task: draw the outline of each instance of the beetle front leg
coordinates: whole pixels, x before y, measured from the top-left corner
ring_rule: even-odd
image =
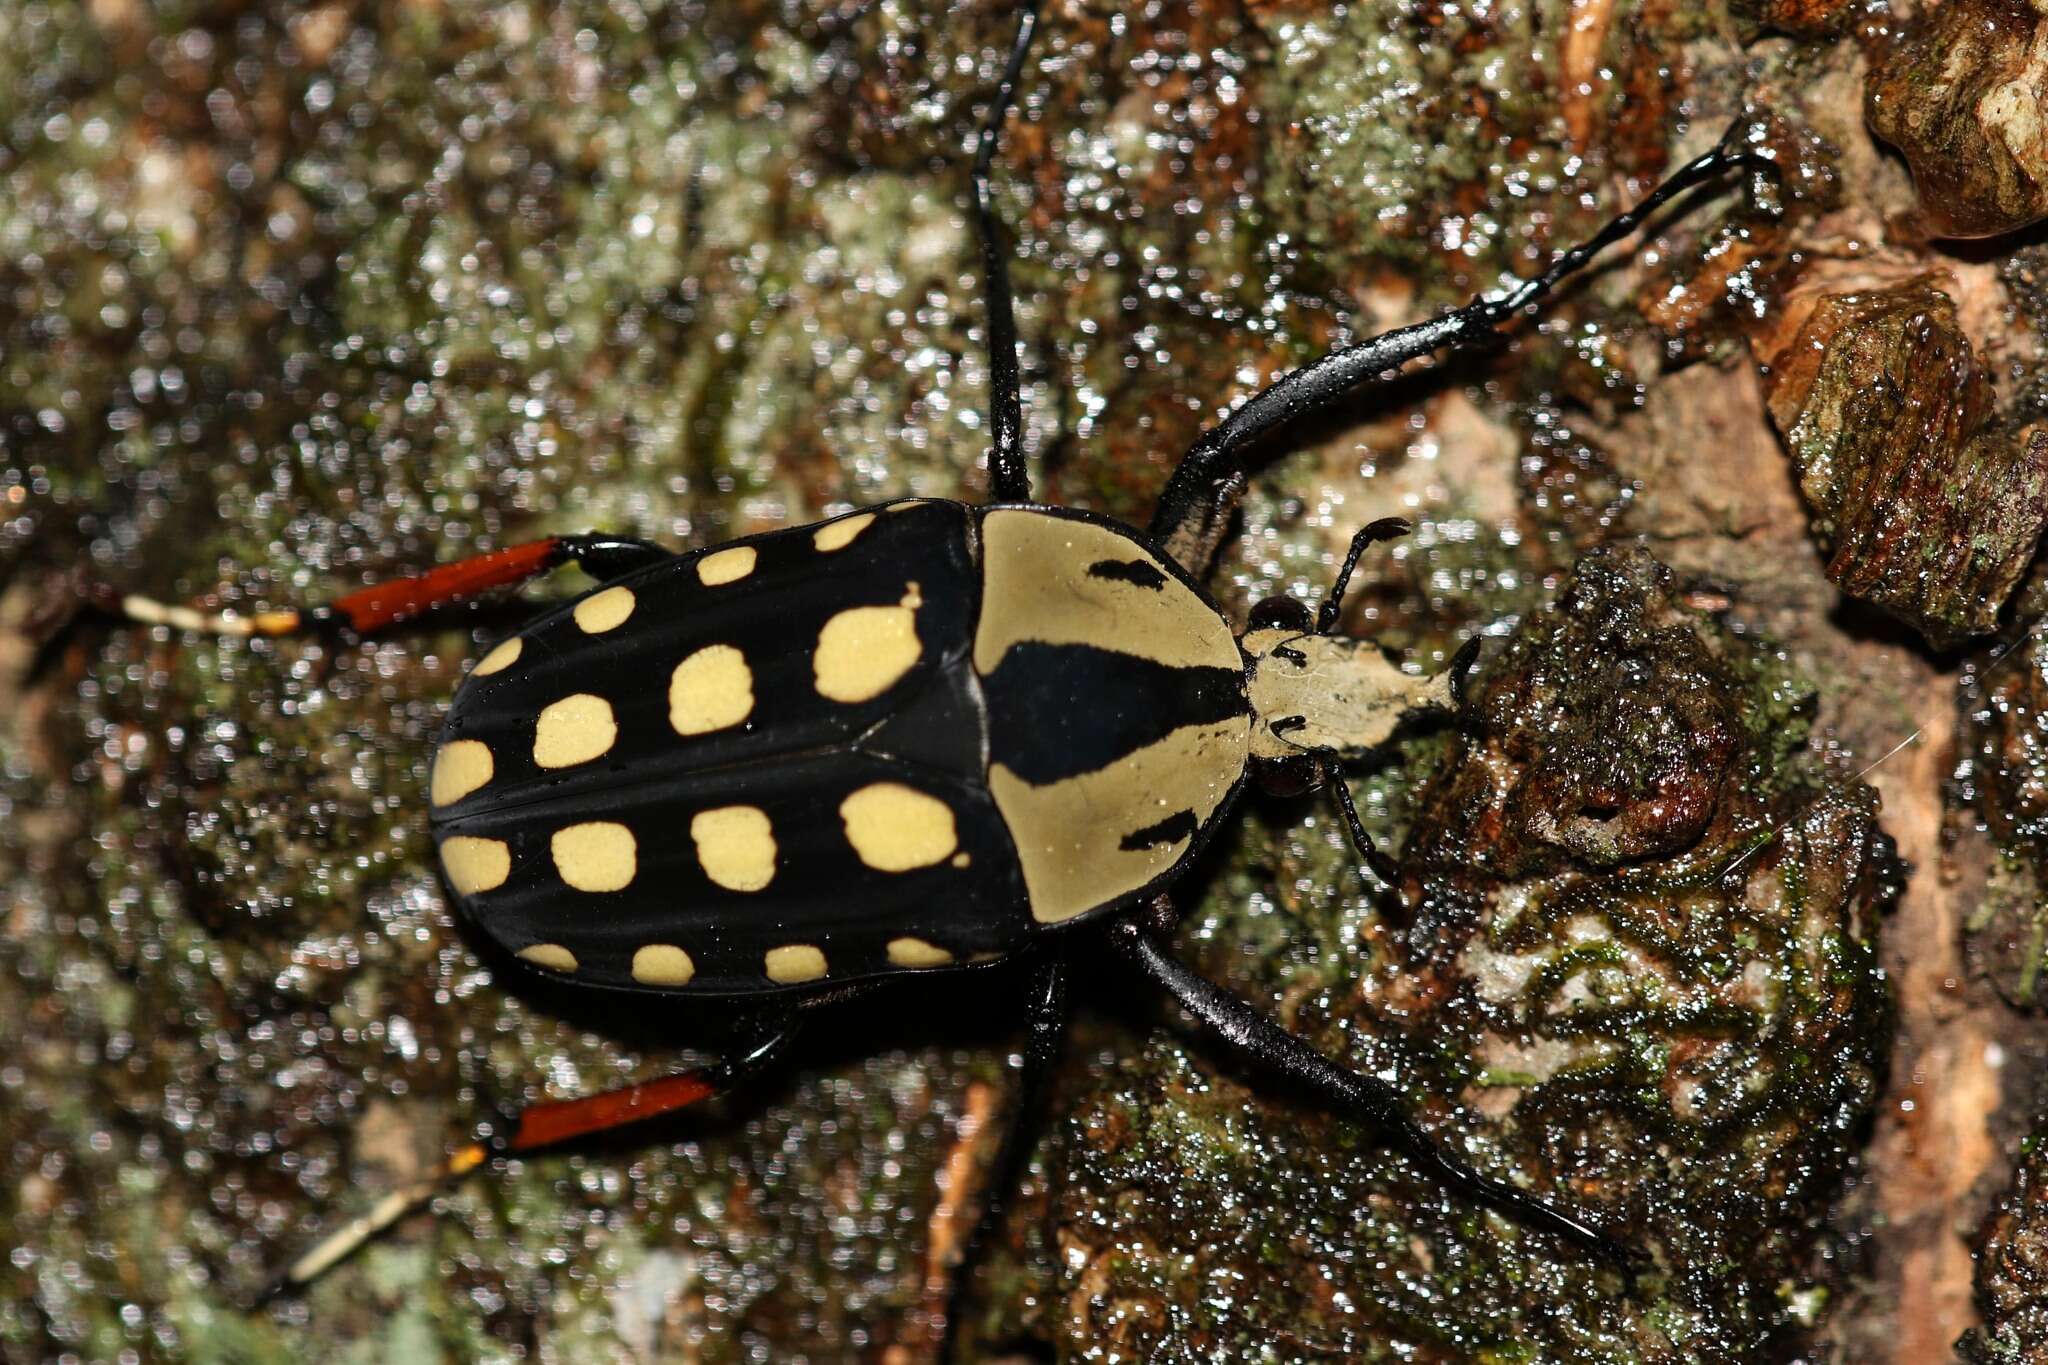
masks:
[[[671,557],[671,551],[649,542],[603,534],[589,533],[545,538],[439,565],[420,574],[366,587],[321,605],[248,614],[210,613],[141,596],[99,592],[91,595],[90,606],[134,623],[216,635],[278,637],[341,629],[360,636],[396,626],[440,607],[461,603],[498,589],[519,585],[572,562],[603,582]]]
[[[1550,1233],[1624,1270],[1633,1271],[1640,1258],[1636,1252],[1577,1215],[1499,1179],[1484,1175],[1425,1132],[1403,1108],[1399,1091],[1385,1081],[1344,1068],[1270,1020],[1250,1002],[1210,982],[1173,957],[1164,940],[1132,919],[1111,926],[1111,940],[1135,966],[1169,991],[1217,1039],[1254,1067],[1292,1083],[1330,1110],[1372,1123],[1401,1151],[1446,1185],[1505,1213],[1526,1226]]]
[[[1441,351],[1454,354],[1499,344],[1498,328],[1550,293],[1558,284],[1590,263],[1602,249],[1632,234],[1652,214],[1678,196],[1739,166],[1774,167],[1775,163],[1736,136],[1747,126],[1738,122],[1717,146],[1672,174],[1638,205],[1612,219],[1595,235],[1562,254],[1547,269],[1496,298],[1478,298],[1437,318],[1388,332],[1333,353],[1285,375],[1237,407],[1196,441],[1176,466],[1161,495],[1150,526],[1151,534],[1197,579],[1205,578],[1247,481],[1251,456],[1263,438],[1280,427],[1331,409],[1368,384],[1389,382],[1409,363]]]
[[[300,1255],[265,1288],[258,1302],[301,1290],[453,1183],[499,1157],[538,1152],[703,1103],[733,1090],[780,1058],[798,1029],[792,1015],[777,1013],[762,1016],[754,1022],[748,1044],[715,1064],[692,1068],[657,1080],[613,1088],[589,1096],[526,1106],[498,1119],[421,1178],[393,1192]]]
[[[1378,846],[1364,826],[1349,788],[1345,775],[1337,761],[1333,757],[1322,761],[1322,778],[1335,796],[1348,834],[1356,850],[1381,886],[1391,892],[1399,886],[1400,866]]]

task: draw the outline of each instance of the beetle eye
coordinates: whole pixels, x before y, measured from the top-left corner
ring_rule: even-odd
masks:
[[[1308,631],[1313,623],[1309,607],[1299,600],[1282,594],[1262,600],[1253,606],[1249,615],[1249,629],[1256,630],[1279,628],[1287,630]]]
[[[1325,776],[1322,765],[1309,754],[1297,754],[1274,760],[1259,760],[1253,768],[1254,779],[1267,795],[1285,798],[1299,796],[1318,789],[1324,784]]]

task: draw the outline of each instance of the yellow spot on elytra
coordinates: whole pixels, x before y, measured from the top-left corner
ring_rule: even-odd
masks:
[[[696,570],[701,583],[706,586],[719,586],[744,579],[754,571],[758,558],[756,549],[751,546],[736,546],[709,554],[697,561]]]
[[[574,972],[578,966],[578,961],[572,952],[560,944],[542,943],[529,946],[518,951],[517,956],[534,965],[560,972]]]
[[[950,862],[950,866],[960,870],[969,866],[971,862],[970,856],[964,851],[954,855]]]
[[[887,782],[868,785],[848,796],[839,807],[848,840],[864,864],[879,871],[900,872],[935,865],[951,856],[958,846],[954,813],[943,801],[901,784]]]
[[[486,676],[500,672],[517,662],[523,651],[523,638],[514,636],[497,645],[482,658],[472,671],[472,676]]]
[[[440,855],[448,881],[459,895],[472,895],[495,889],[507,880],[511,866],[509,846],[502,841],[468,836],[451,836],[440,843]]]
[[[796,983],[818,979],[827,974],[827,962],[821,950],[812,945],[794,944],[771,949],[765,954],[765,970],[771,980],[780,983]]]
[[[668,986],[686,985],[695,975],[695,966],[689,955],[680,947],[662,944],[650,944],[637,949],[632,960],[631,972],[635,981],[645,985]]]
[[[874,513],[869,512],[842,518],[828,523],[818,529],[814,535],[814,546],[821,552],[834,552],[843,548],[859,536],[875,519]]]
[[[896,683],[918,662],[922,646],[916,630],[915,611],[922,604],[917,584],[913,582],[899,605],[849,608],[831,617],[821,630],[813,658],[816,691],[828,699],[844,703],[856,703],[874,699]]]
[[[573,610],[573,616],[578,626],[587,634],[601,634],[613,630],[630,618],[636,606],[636,600],[632,591],[622,586],[615,586],[598,592],[582,600]]]
[[[563,881],[573,888],[591,892],[607,892],[623,889],[633,881],[637,868],[637,845],[632,832],[620,823],[599,821],[576,824],[556,831],[551,838],[551,853],[557,870]]]
[[[700,862],[709,880],[726,889],[745,892],[763,890],[774,878],[777,847],[769,817],[757,807],[732,806],[698,812],[691,820],[690,833]]]
[[[684,736],[713,732],[738,724],[750,715],[754,702],[751,672],[741,652],[733,646],[721,644],[699,649],[677,665],[672,674],[669,693],[671,727]]]
[[[490,749],[481,741],[465,739],[451,742],[440,749],[435,758],[430,783],[430,803],[437,807],[449,806],[487,784],[494,775],[494,760]]]
[[[543,768],[558,768],[593,760],[609,751],[617,736],[617,727],[610,704],[602,698],[588,693],[578,693],[564,698],[543,709],[538,718],[533,751],[534,763]]]
[[[896,966],[915,969],[948,965],[954,961],[954,953],[913,936],[891,939],[887,946],[887,955],[890,962]]]

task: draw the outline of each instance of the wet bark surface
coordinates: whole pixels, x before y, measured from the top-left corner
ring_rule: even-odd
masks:
[[[2018,170],[1976,160],[1984,103],[2032,59],[1988,43],[1984,69],[1928,80],[1914,54],[1971,7],[1581,0],[1137,5],[1053,0],[997,169],[1016,258],[1032,467],[1042,495],[1141,522],[1177,454],[1234,402],[1319,353],[1528,274],[1744,117],[1779,169],[1698,193],[1489,353],[1426,368],[1273,440],[1209,586],[1235,619],[1265,595],[1319,596],[1357,525],[1398,513],[1417,531],[1364,563],[1343,623],[1421,673],[1488,636],[1470,705],[1348,775],[1367,824],[1403,867],[1392,893],[1362,877],[1327,801],[1255,797],[1180,890],[1183,953],[1333,1056],[1393,1076],[1426,1126],[1477,1162],[1626,1231],[1654,1268],[1633,1285],[1433,1186],[1372,1137],[1262,1092],[1079,936],[1081,1015],[1031,1167],[969,1307],[975,1353],[1066,1359],[1932,1360],[2040,1352],[2030,1274],[2039,1176],[2010,1185],[2043,1092],[2040,653],[2039,338],[2048,296]],[[291,1249],[417,1173],[483,1109],[659,1072],[722,1041],[718,1011],[622,1011],[485,964],[449,914],[425,834],[426,755],[465,661],[575,579],[366,644],[225,642],[99,623],[52,634],[84,581],[236,610],[308,600],[509,541],[596,527],[696,547],[894,495],[982,496],[986,373],[966,161],[1009,36],[1001,5],[192,6],[99,0],[0,15],[0,1039],[0,1355],[10,1359],[925,1359],[1008,1102],[1021,979],[881,996],[835,1011],[785,1071],[716,1112],[473,1180],[298,1298],[252,1312],[245,1298]],[[1956,176],[1914,176],[1865,124],[1874,101],[1935,140]],[[2015,235],[1958,246],[1927,235],[1989,207]],[[1899,448],[1900,393],[1956,439]]]

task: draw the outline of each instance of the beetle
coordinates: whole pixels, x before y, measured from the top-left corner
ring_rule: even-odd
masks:
[[[329,629],[362,636],[575,562],[599,585],[498,643],[476,665],[451,706],[429,779],[430,820],[454,902],[478,936],[541,972],[598,989],[725,1001],[746,1041],[724,1059],[668,1078],[490,1119],[430,1178],[396,1194],[292,1263],[276,1288],[306,1284],[454,1175],[725,1094],[777,1060],[811,1010],[891,980],[966,972],[1021,958],[1029,970],[1025,1094],[1039,1090],[1064,1026],[1067,956],[1081,942],[1106,942],[1254,1067],[1375,1128],[1454,1188],[1593,1253],[1625,1262],[1627,1247],[1579,1215],[1483,1174],[1426,1136],[1386,1080],[1344,1069],[1171,956],[1169,894],[1252,781],[1328,787],[1367,868],[1390,876],[1334,771],[1381,746],[1409,715],[1452,707],[1469,653],[1438,677],[1410,679],[1366,643],[1337,634],[1345,590],[1366,548],[1406,529],[1391,519],[1361,528],[1315,613],[1284,596],[1259,605],[1240,631],[1201,586],[1261,439],[1431,355],[1492,346],[1505,326],[1678,194],[1763,157],[1733,137],[1682,168],[1640,204],[1509,292],[1345,348],[1286,376],[1239,406],[1182,456],[1145,528],[1033,500],[1024,457],[1016,333],[1002,229],[989,196],[992,159],[1036,23],[1027,6],[975,151],[972,206],[983,249],[992,381],[988,503],[909,499],[682,555],[615,535],[560,536],[483,555],[301,610],[219,619],[133,597],[118,604],[130,620],[271,636]],[[998,1171],[1019,1153],[1013,1126]]]

